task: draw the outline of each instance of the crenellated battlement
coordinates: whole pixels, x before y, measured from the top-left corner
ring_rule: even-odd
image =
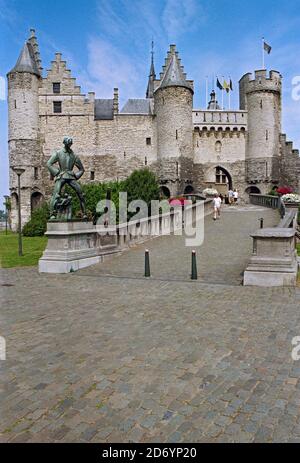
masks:
[[[267,70],[256,70],[254,74],[254,79],[252,73],[248,73],[243,76],[240,81],[240,89],[247,94],[254,92],[273,92],[280,93],[282,89],[282,77],[280,72],[272,70],[267,74]]]

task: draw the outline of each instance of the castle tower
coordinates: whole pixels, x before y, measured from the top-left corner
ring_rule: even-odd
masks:
[[[248,132],[246,152],[246,179],[250,186],[255,184],[263,194],[267,193],[272,185],[279,182],[279,168],[281,121],[281,110],[282,78],[279,72],[273,71],[267,76],[266,70],[255,71],[255,79],[253,80],[251,74],[246,74],[240,81],[240,105],[242,110],[248,110]]]
[[[181,66],[179,57],[175,45],[171,45],[159,81],[155,81],[154,102],[154,110],[157,120],[157,134],[159,174],[161,183],[164,187],[166,194],[168,189],[171,195],[184,193],[185,188],[192,183],[193,159],[193,122],[192,118],[193,98],[193,82],[187,81],[183,66]]]
[[[7,75],[8,81],[8,121],[9,125],[8,138],[9,163],[11,167],[21,167],[25,169],[25,173],[21,177],[21,198],[22,226],[30,219],[32,206],[34,204],[41,201],[42,197],[40,190],[39,180],[41,176],[40,168],[41,162],[41,153],[39,135],[39,88],[41,80],[41,63],[36,38],[33,30],[31,30],[31,38],[25,43],[15,66]],[[10,168],[10,188],[12,203],[12,226],[15,231],[18,225],[17,212],[18,203],[17,180],[16,174]]]

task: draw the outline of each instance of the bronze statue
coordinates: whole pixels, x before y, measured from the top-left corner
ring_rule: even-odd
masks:
[[[81,161],[74,153],[71,147],[74,141],[69,137],[65,137],[63,141],[64,145],[63,149],[54,153],[48,161],[47,166],[50,172],[55,178],[55,185],[50,204],[50,212],[51,220],[57,219],[57,216],[60,211],[61,214],[61,208],[64,202],[61,194],[63,187],[67,184],[76,192],[80,202],[81,210],[83,215],[83,219],[87,218],[86,214],[85,201],[83,193],[78,181],[81,178],[85,171]],[[71,220],[68,213],[64,220]],[[74,167],[77,167],[78,172],[73,172]],[[60,167],[53,167],[57,162]]]

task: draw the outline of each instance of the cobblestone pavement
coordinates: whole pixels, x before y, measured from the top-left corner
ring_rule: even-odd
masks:
[[[137,278],[141,271],[144,246],[136,248],[99,266],[74,274],[59,276],[38,274],[36,268],[0,270],[1,287],[0,334],[7,340],[7,360],[0,362],[0,442],[203,442],[300,442],[300,363],[291,361],[292,337],[300,335],[300,289],[245,288],[239,285],[241,272],[249,256],[251,244],[244,231],[257,227],[258,219],[262,214],[270,225],[277,219],[272,211],[245,210],[227,211],[218,224],[207,219],[206,240],[202,249],[198,251],[199,273],[204,282],[189,281],[190,250],[175,249],[175,238],[160,238],[150,243],[154,279]]]

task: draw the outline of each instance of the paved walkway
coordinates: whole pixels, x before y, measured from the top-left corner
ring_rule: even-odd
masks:
[[[65,276],[39,275],[36,269],[0,270],[1,290],[0,333],[7,340],[7,360],[0,363],[0,441],[21,442],[239,442],[300,441],[300,363],[291,361],[292,338],[300,335],[300,291],[295,289],[247,288],[240,286],[242,272],[251,252],[251,240],[246,236],[256,227],[262,215],[270,226],[278,219],[273,211],[233,209],[224,213],[221,221],[215,223],[207,219],[205,244],[198,252],[199,275],[203,282],[190,282],[190,251],[178,245],[178,238],[160,238],[149,243],[151,253],[153,279],[142,279],[144,246],[138,247],[99,266]]]

